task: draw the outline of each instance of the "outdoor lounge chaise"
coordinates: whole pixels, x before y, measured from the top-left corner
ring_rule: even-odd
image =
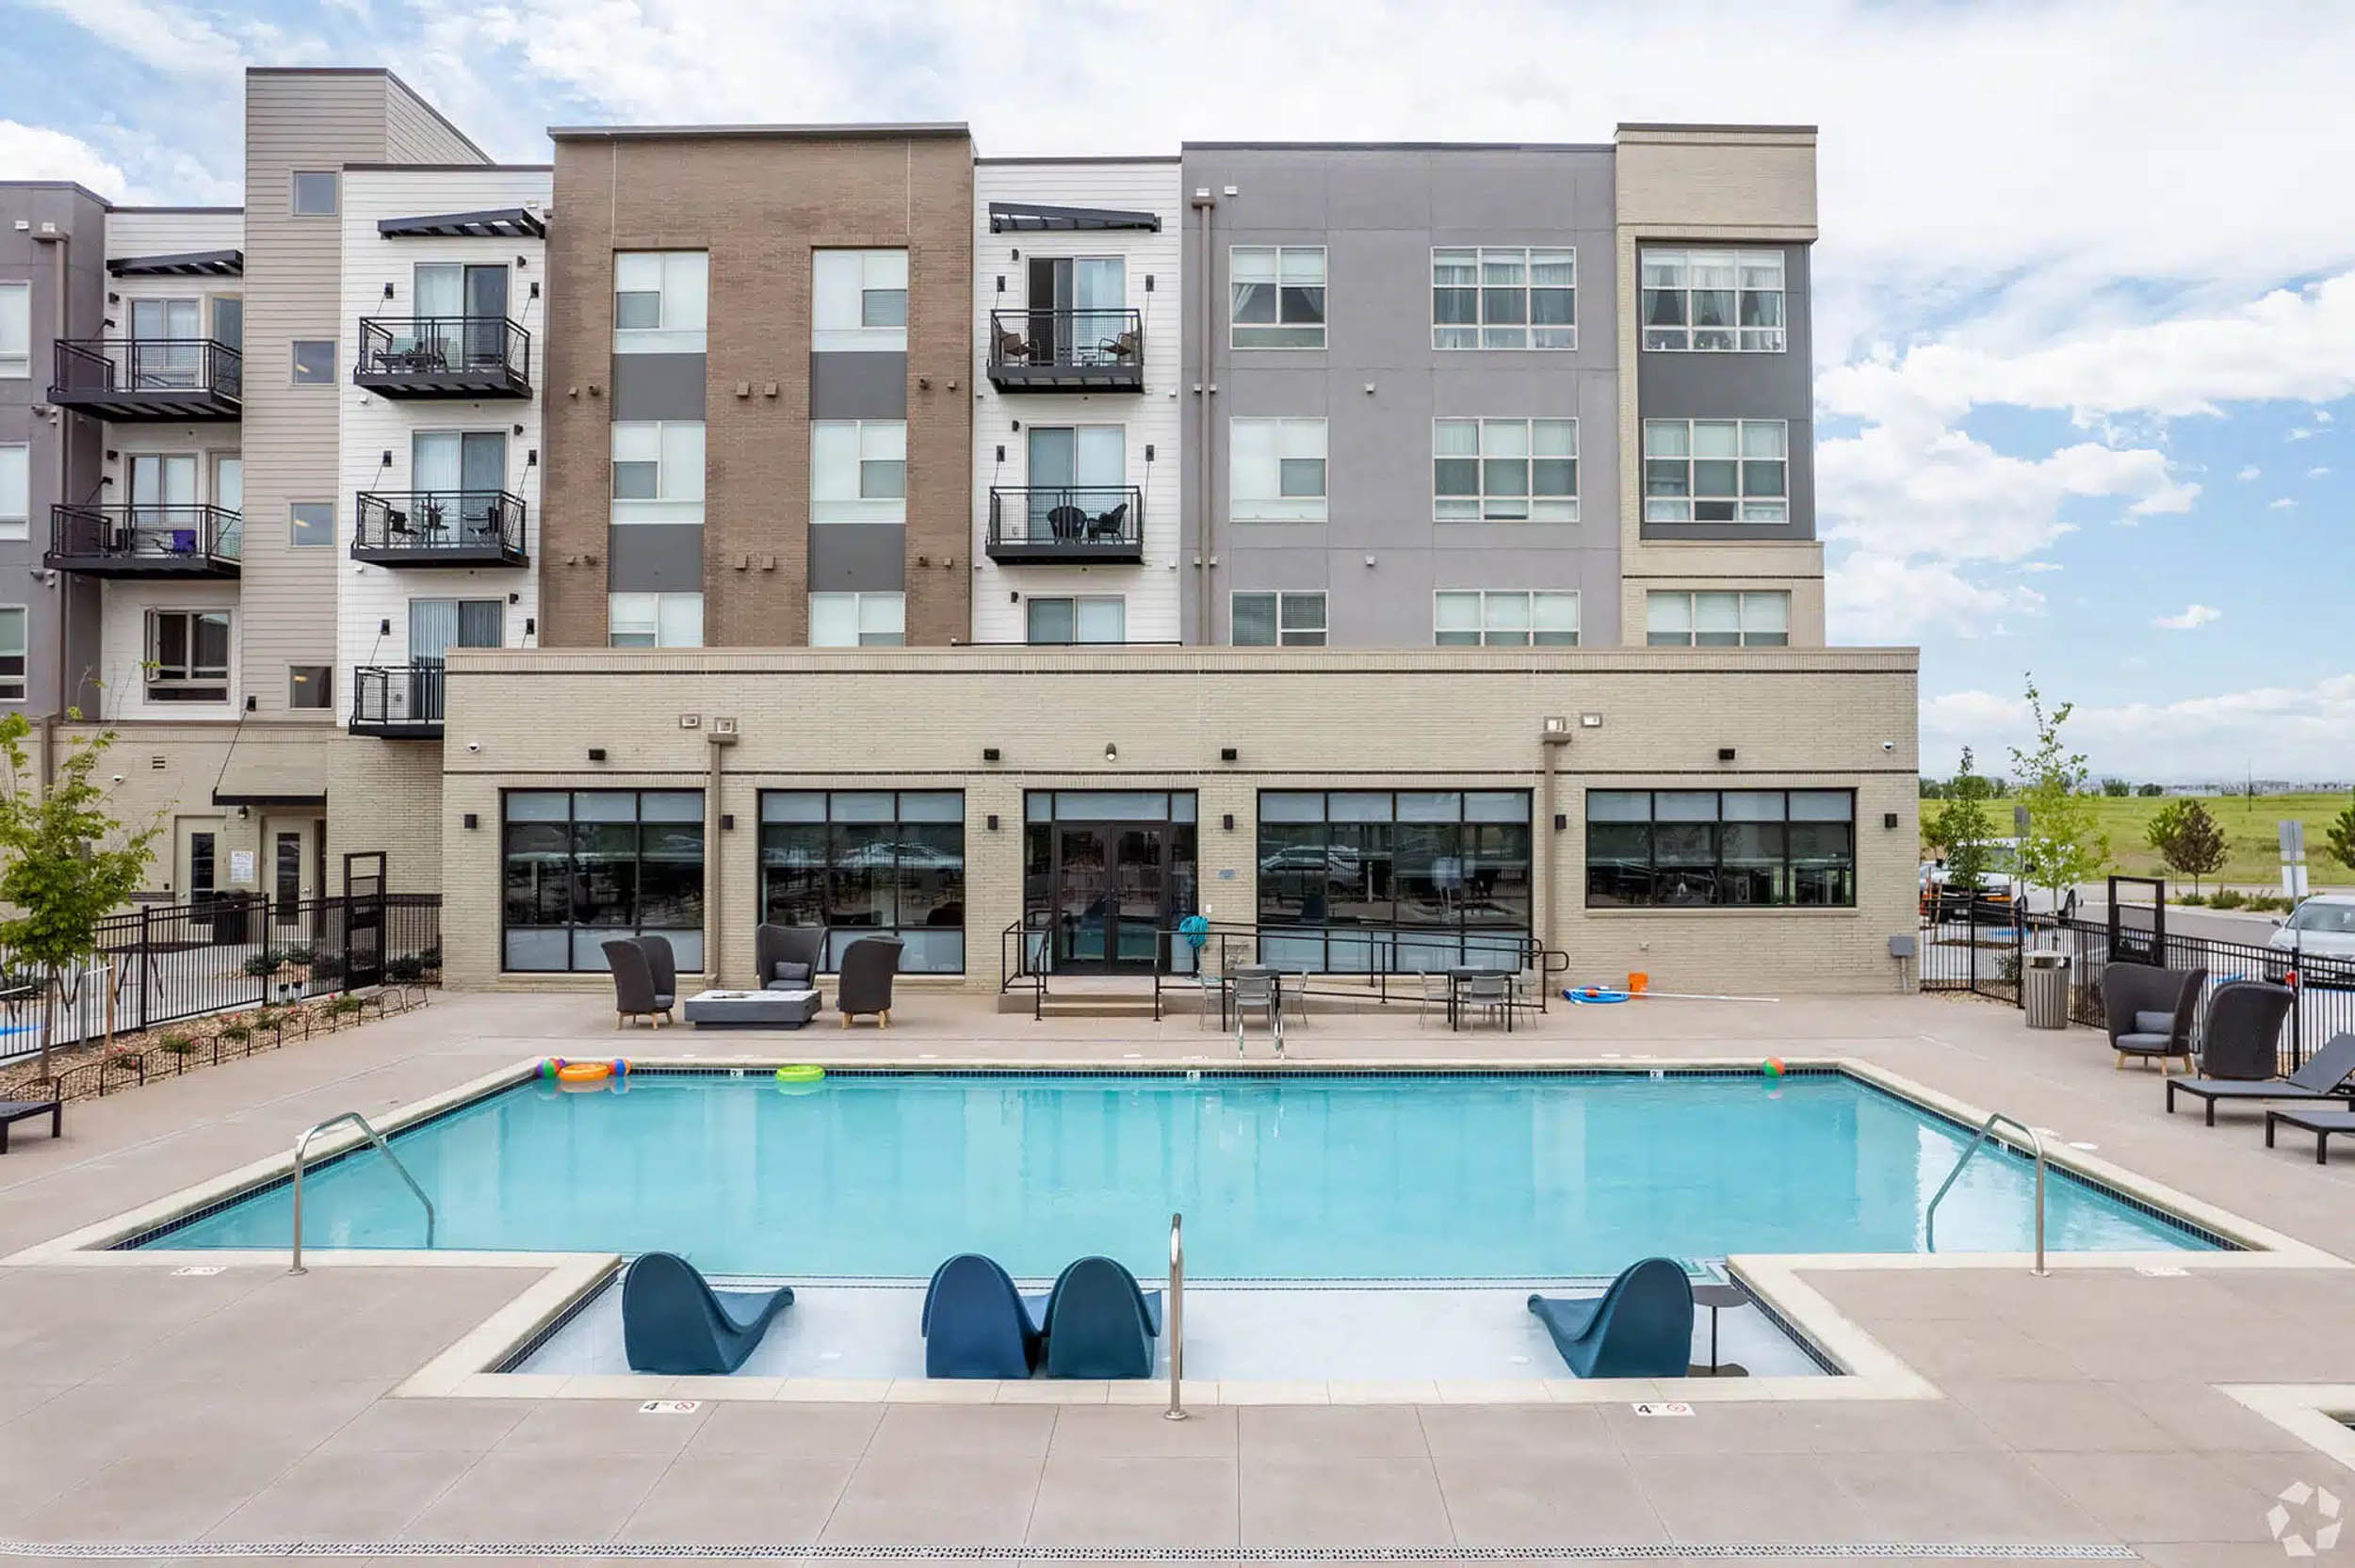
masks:
[[[2341,1101],[2351,1092],[2347,1081],[2355,1072],[2355,1033],[2334,1036],[2298,1069],[2283,1077],[2254,1079],[2222,1077],[2169,1078],[2166,1086],[2166,1109],[2171,1114],[2178,1091],[2205,1100],[2205,1122],[2213,1127],[2218,1101],[2271,1102],[2293,1101]]]
[[[1151,1377],[1161,1319],[1161,1293],[1142,1291],[1131,1272],[1112,1258],[1093,1256],[1075,1261],[1061,1272],[1048,1297],[1044,1319],[1046,1372],[1049,1378],[1096,1380]]]
[[[2267,1109],[2266,1124],[2266,1140],[2267,1147],[2275,1146],[2276,1124],[2287,1124],[2315,1133],[2317,1139],[2315,1156],[2317,1164],[2327,1164],[2328,1140],[2332,1133],[2355,1133],[2355,1109],[2324,1109],[2316,1108]]]
[[[51,1122],[51,1138],[61,1137],[62,1120],[62,1100],[43,1101],[0,1101],[0,1155],[8,1152],[9,1126],[18,1122],[35,1120],[45,1115]]]
[[[1581,1379],[1685,1377],[1691,1364],[1694,1304],[1691,1285],[1681,1266],[1663,1257],[1640,1261],[1622,1271],[1600,1297],[1593,1300],[1551,1298],[1532,1294],[1527,1307],[1544,1324],[1570,1370]]]
[[[2207,973],[2204,969],[2176,970],[2135,963],[2112,962],[2103,969],[2102,983],[2108,1035],[2120,1067],[2131,1057],[2158,1059],[2163,1073],[2172,1059],[2182,1057],[2188,1074],[2192,1059],[2191,1028]]]
[[[632,1371],[683,1376],[733,1374],[758,1345],[771,1322],[793,1301],[792,1289],[716,1292],[694,1267],[674,1254],[650,1252],[631,1263],[622,1289],[625,1353]]]
[[[960,1254],[943,1263],[932,1277],[923,1304],[919,1332],[926,1342],[926,1375],[932,1378],[1029,1379],[1036,1367],[1042,1346],[1040,1318],[1047,1298],[1024,1298],[1000,1264],[981,1254]]]

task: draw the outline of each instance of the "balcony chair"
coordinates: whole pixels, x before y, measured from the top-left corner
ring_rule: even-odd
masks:
[[[1059,542],[1073,542],[1081,540],[1086,533],[1090,520],[1083,509],[1066,502],[1053,507],[1046,515],[1053,539]]]
[[[1129,503],[1123,502],[1112,509],[1090,520],[1085,530],[1089,541],[1118,541],[1124,537],[1126,520],[1129,510]]]
[[[1116,364],[1127,364],[1138,359],[1141,354],[1141,333],[1133,330],[1122,331],[1114,337],[1098,343],[1097,352]]]
[[[1025,364],[1030,361],[1030,346],[1021,334],[1012,331],[1000,331],[998,337],[998,352],[999,363],[1006,364]]]

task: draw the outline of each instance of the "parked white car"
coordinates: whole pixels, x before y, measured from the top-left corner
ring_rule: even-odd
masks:
[[[2271,953],[2297,954],[2308,970],[2301,978],[2314,984],[2355,985],[2355,894],[2332,893],[2310,896],[2271,933],[2266,945]],[[2288,972],[2290,964],[2266,962],[2266,978],[2279,984]]]
[[[1966,905],[1983,914],[1997,911],[2007,924],[2014,905],[2023,907],[2029,890],[2019,876],[2018,841],[2010,839],[1991,839],[1982,845],[1986,864],[1978,876],[1975,898],[1969,896],[1964,889],[1953,885],[1948,864],[1942,859],[1923,864],[1921,870],[1921,890],[1925,907],[1930,907],[1934,897],[1939,918],[1959,918],[1966,911]]]

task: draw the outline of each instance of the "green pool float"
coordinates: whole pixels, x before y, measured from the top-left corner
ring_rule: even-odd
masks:
[[[775,1081],[781,1084],[814,1084],[823,1079],[825,1075],[824,1067],[813,1064],[793,1064],[781,1066],[774,1071]]]

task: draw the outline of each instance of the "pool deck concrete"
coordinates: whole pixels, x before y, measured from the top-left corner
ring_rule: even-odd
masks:
[[[609,1544],[619,1557],[638,1546],[815,1544],[1254,1549],[1616,1545],[1649,1551],[1787,1544],[2123,1544],[2160,1564],[2281,1563],[2267,1511],[2298,1483],[2355,1498],[2355,1434],[2312,1411],[2355,1409],[2355,1269],[2064,1267],[1793,1268],[1790,1274],[1926,1383],[1932,1398],[1697,1402],[1689,1415],[1642,1415],[1630,1401],[1356,1404],[1320,1384],[1313,1402],[1209,1405],[1179,1424],[1143,1405],[706,1399],[683,1414],[643,1414],[635,1399],[397,1398],[393,1391],[547,1275],[538,1267],[233,1268],[193,1275],[165,1267],[0,1267],[0,1542],[141,1544],[157,1559],[232,1541],[283,1555],[293,1543]],[[616,1034],[600,996],[441,994],[424,1010],[68,1109],[66,1138],[18,1137],[0,1165],[0,1257],[286,1150],[297,1129],[339,1110],[390,1111],[536,1054],[776,1052],[833,1060],[1233,1060],[1232,1038],[1173,1020],[1029,1020],[968,996],[903,994],[889,1030]],[[1556,1010],[1515,1034],[1450,1032],[1399,1014],[1320,1017],[1287,1040],[1292,1059],[1420,1062],[1842,1056],[2054,1130],[2063,1141],[2333,1254],[2355,1250],[2355,1160],[2318,1168],[2304,1139],[2266,1150],[2260,1112],[2162,1115],[2157,1074],[2118,1070],[2093,1032],[2030,1033],[2016,1010],[1965,998],[1887,996],[1736,1004],[1665,1001]],[[2307,1504],[2284,1527],[2312,1536],[2323,1520]]]

